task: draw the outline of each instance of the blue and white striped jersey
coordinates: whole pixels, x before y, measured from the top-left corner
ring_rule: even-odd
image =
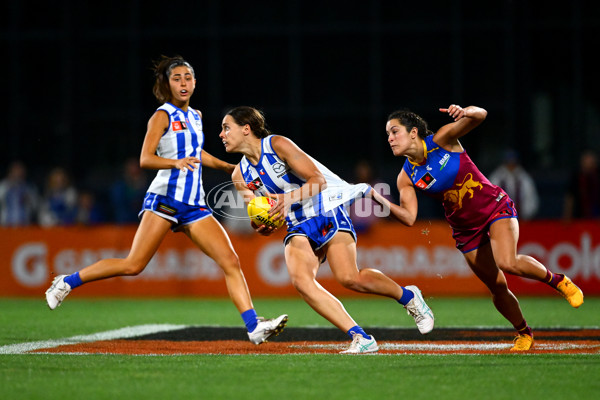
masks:
[[[262,153],[257,165],[251,164],[245,156],[241,159],[240,168],[246,185],[257,196],[264,196],[268,193],[285,193],[295,190],[304,184],[305,180],[295,174],[285,162],[280,159],[272,147],[271,140],[274,135],[261,139]],[[363,183],[355,185],[351,185],[332,172],[318,161],[309,156],[324,176],[327,182],[327,188],[315,196],[292,205],[287,217],[288,228],[308,219],[325,213],[341,205],[350,206],[356,198],[363,197],[370,189],[369,185]]]
[[[157,155],[164,158],[173,159],[179,159],[191,156],[201,158],[201,153],[204,141],[203,127],[200,114],[195,110],[191,108],[186,112],[168,102],[156,109],[165,111],[169,117],[169,127],[160,140],[157,150]],[[193,172],[188,170],[184,172],[178,169],[166,169],[158,171],[147,192],[163,195],[190,205],[205,206],[205,195],[202,183],[202,163]]]

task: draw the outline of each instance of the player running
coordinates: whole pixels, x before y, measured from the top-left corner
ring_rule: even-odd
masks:
[[[356,235],[351,221],[345,208],[356,198],[373,191],[368,184],[350,185],[305,153],[286,137],[270,134],[266,127],[263,113],[251,107],[237,107],[228,112],[223,119],[220,137],[228,153],[240,153],[244,156],[232,175],[233,181],[247,203],[256,196],[268,196],[277,200],[277,204],[268,213],[277,220],[286,218],[288,235],[284,239],[286,264],[292,283],[303,298],[313,309],[342,331],[347,333],[352,340],[350,347],[342,353],[354,354],[375,352],[379,349],[375,338],[369,335],[349,315],[340,301],[318,283],[316,277],[320,264],[327,258],[335,279],[343,286],[354,291],[390,297],[402,304],[414,319],[420,332],[426,334],[434,328],[434,316],[416,286],[402,287],[378,270],[367,268],[359,270],[356,263]],[[277,227],[257,226],[257,232],[269,236]]]
[[[255,344],[263,343],[283,329],[289,317],[285,314],[273,319],[264,319],[257,316],[238,258],[224,229],[214,217],[205,203],[201,172],[203,166],[218,169],[229,173],[233,171],[234,165],[222,161],[203,150],[204,138],[201,112],[189,107],[190,99],[194,92],[196,81],[192,66],[181,57],[163,58],[155,66],[155,82],[153,92],[158,101],[162,104],[150,118],[139,161],[143,168],[159,170],[149,188],[140,213],[141,220],[129,254],[125,259],[103,259],[69,276],[63,275],[57,276],[46,293],[47,304],[52,310],[59,306],[71,290],[89,282],[124,275],[136,275],[142,272],[158,249],[168,230],[185,233],[197,247],[216,262],[224,272],[227,289],[246,326],[250,341]]]
[[[407,156],[396,183],[400,194],[400,205],[393,204],[374,191],[371,192],[374,200],[385,207],[390,207],[392,215],[409,227],[416,221],[418,206],[415,187],[443,203],[446,218],[452,228],[456,246],[463,254],[472,271],[490,290],[495,307],[518,331],[512,351],[528,351],[533,343],[533,333],[524,318],[517,299],[508,288],[504,273],[515,275],[543,282],[557,290],[575,309],[583,303],[583,293],[569,278],[561,274],[554,274],[531,256],[517,254],[517,245],[519,230],[517,215],[513,202],[504,190],[490,182],[478,169],[468,156],[458,139],[479,125],[487,116],[486,110],[472,106],[464,108],[456,105],[438,109],[453,118],[454,122],[443,126],[434,134],[428,130],[427,124],[420,116],[408,111],[396,111],[389,116],[386,127],[388,142],[395,156]]]

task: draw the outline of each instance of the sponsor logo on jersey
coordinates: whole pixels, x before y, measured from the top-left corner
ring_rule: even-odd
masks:
[[[446,165],[449,160],[450,156],[447,152],[439,162],[440,166],[441,164],[440,171],[446,166]]]
[[[262,181],[257,176],[257,178],[248,183],[247,182],[247,186],[250,190],[255,191],[261,188],[263,185]]]
[[[272,165],[272,167],[274,172],[278,174],[282,172],[285,172],[286,169],[284,164],[279,162],[278,162]]]
[[[175,131],[181,131],[187,129],[187,125],[186,122],[182,121],[173,121],[172,124],[172,130]]]
[[[322,229],[321,232],[322,236],[325,237],[333,227],[333,223],[332,222],[328,222],[330,223]]]
[[[436,181],[436,180],[431,173],[427,172],[427,173],[423,175],[421,179],[418,180],[415,184],[418,188],[422,190],[426,190],[430,188]]]
[[[267,173],[263,170],[265,169],[260,169],[259,172],[260,175],[264,175]]]
[[[273,171],[277,174],[276,178],[280,178],[285,175],[288,171],[288,170],[284,164],[279,162],[278,162],[272,165],[272,167]]]

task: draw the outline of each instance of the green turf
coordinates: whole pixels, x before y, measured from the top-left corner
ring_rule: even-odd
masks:
[[[0,399],[189,399],[263,399],[267,398],[304,399],[310,398],[345,399],[427,398],[452,399],[476,398],[507,399],[519,397],[560,399],[565,398],[596,399],[600,390],[600,355],[534,355],[434,356],[430,355],[374,356],[308,355],[195,356],[38,355],[0,355]],[[157,323],[241,326],[241,319],[228,300],[184,299],[137,300],[102,299],[86,300],[72,296],[58,309],[50,312],[42,299],[0,299],[0,345],[59,338],[142,324]],[[559,297],[535,298],[521,297],[521,305],[529,323],[535,327],[599,327],[600,321],[600,298],[588,298],[580,309],[575,310]],[[436,315],[436,327],[508,326],[486,298],[427,298]],[[365,296],[341,300],[355,319],[364,326],[414,326],[401,307],[388,300]],[[271,316],[284,312],[290,315],[289,326],[330,325],[304,303],[295,299],[256,299],[255,305],[260,315]]]

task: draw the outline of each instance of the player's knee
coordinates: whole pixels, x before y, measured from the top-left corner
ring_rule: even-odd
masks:
[[[308,276],[302,275],[291,275],[290,278],[292,284],[297,291],[303,296],[309,296],[310,294],[316,287],[314,279]]]
[[[507,283],[505,279],[496,279],[496,280],[488,282],[484,282],[488,288],[491,294],[495,297],[502,296],[506,294],[509,291]]]
[[[516,258],[505,258],[507,259],[502,259],[496,260],[496,263],[499,269],[506,273],[517,275],[518,275],[517,261]]]
[[[359,278],[358,274],[353,274],[349,275],[345,275],[336,277],[338,281],[344,288],[357,291],[361,289],[363,287],[360,283],[358,278]]]
[[[138,275],[145,269],[146,265],[145,263],[137,262],[129,262],[125,267],[123,271],[123,275],[130,276],[134,276]]]
[[[239,258],[236,253],[233,252],[221,258],[217,261],[218,264],[223,270],[226,274],[229,271],[236,271],[241,269],[240,264]]]

